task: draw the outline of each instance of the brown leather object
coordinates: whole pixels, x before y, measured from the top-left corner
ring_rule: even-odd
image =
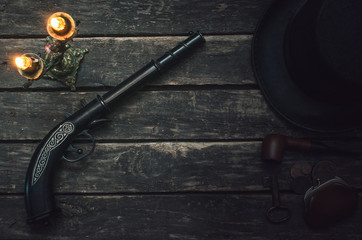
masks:
[[[322,184],[317,187],[313,187],[306,192],[304,200],[306,209],[305,216],[306,221],[310,226],[315,227],[326,227],[336,222],[341,219],[351,215],[355,212],[358,204],[358,194],[356,190],[348,185],[348,184],[338,177],[337,177]]]

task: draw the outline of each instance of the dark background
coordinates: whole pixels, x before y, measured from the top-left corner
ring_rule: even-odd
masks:
[[[303,130],[290,125],[271,110],[261,94],[253,75],[250,58],[251,42],[256,24],[272,1],[268,0],[211,1],[207,0],[143,1],[44,1],[0,0],[0,141],[0,239],[11,239],[179,239],[361,239],[362,235],[361,223],[362,217],[360,207],[355,215],[326,229],[318,230],[308,228],[303,219],[303,196],[292,193],[290,170],[295,163],[306,162],[312,165],[321,160],[333,161],[338,167],[340,176],[361,191],[362,183],[361,175],[362,165],[359,158],[341,155],[287,152],[282,163],[271,165],[260,160],[261,141],[266,134],[274,133],[328,140],[336,138],[336,134],[319,134]],[[23,197],[26,170],[35,147],[51,128],[64,118],[64,112],[74,112],[80,108],[80,99],[88,101],[110,89],[154,58],[158,57],[185,38],[190,30],[199,30],[206,36],[206,45],[130,98],[119,104],[109,116],[111,123],[93,132],[98,143],[94,154],[86,160],[73,164],[62,162],[54,177],[54,187],[56,202],[64,211],[46,227],[32,227],[25,223],[26,215]],[[47,18],[56,11],[67,12],[80,22],[80,33],[70,44],[75,47],[87,47],[91,51],[85,56],[78,76],[77,91],[71,92],[61,84],[50,80],[37,80],[29,90],[21,89],[25,80],[17,72],[13,62],[16,56],[29,52],[44,54]],[[282,202],[291,209],[292,215],[288,222],[277,225],[269,223],[265,217],[265,210],[272,205],[270,191],[262,186],[262,178],[273,174],[279,174]],[[343,140],[360,141],[361,131],[338,134]]]

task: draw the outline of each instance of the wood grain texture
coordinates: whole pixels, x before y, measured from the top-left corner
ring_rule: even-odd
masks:
[[[289,130],[270,110],[258,90],[206,90],[202,91],[143,91],[125,100],[112,108],[112,113],[108,116],[113,121],[95,132],[98,139],[193,139],[224,139],[261,138],[266,132],[275,131],[285,132]],[[54,125],[64,119],[64,112],[74,112],[80,108],[79,100],[84,99],[88,102],[94,98],[97,93],[91,92],[79,92],[75,93],[67,92],[1,92],[0,100],[3,104],[0,113],[3,117],[0,120],[1,126],[6,126],[0,134],[1,139],[36,140],[42,139]]]
[[[313,164],[321,160],[334,162],[338,168],[338,175],[359,190],[360,196],[362,189],[362,160],[358,157],[335,154],[317,154],[286,151],[283,162],[278,164],[262,162],[260,158],[261,140],[266,134],[275,133],[325,140],[340,138],[345,142],[361,143],[362,131],[337,134],[312,133],[292,126],[273,112],[261,94],[253,75],[250,56],[252,37],[255,27],[272,0],[238,0],[212,1],[206,0],[142,1],[66,0],[50,1],[0,0],[0,216],[0,239],[182,239],[186,240],[205,239],[249,239],[256,240],[277,239],[310,240],[329,239],[362,239],[362,210],[360,206],[355,215],[327,229],[315,230],[308,227],[303,220],[303,195],[292,194],[290,170],[295,163],[306,162]],[[184,39],[190,30],[200,30],[206,37],[206,45],[155,80],[147,84],[146,88],[113,107],[109,117],[113,122],[92,131],[98,142],[95,152],[85,160],[72,164],[62,161],[57,167],[54,182],[55,200],[63,212],[51,221],[49,226],[30,226],[25,223],[26,215],[23,198],[25,174],[31,157],[38,143],[54,125],[63,120],[65,112],[73,113],[81,107],[79,100],[89,101],[119,83],[153,59],[158,57]],[[25,81],[17,72],[13,63],[14,57],[27,52],[44,53],[47,17],[57,11],[67,12],[80,22],[80,31],[71,46],[89,48],[78,75],[78,91],[71,92],[56,81],[37,80],[29,91],[20,89]],[[267,223],[265,212],[272,204],[270,190],[262,186],[262,178],[270,175],[278,175],[282,192],[281,201],[291,209],[292,217],[287,223],[278,225]],[[87,140],[79,139],[77,145],[85,148]]]
[[[96,35],[153,35],[157,34],[168,35],[184,34],[192,30],[201,30],[206,33],[210,34],[215,33],[249,33],[253,32],[258,20],[262,15],[267,6],[270,4],[271,0],[239,0],[217,1],[199,0],[167,1],[161,0],[153,1],[149,0],[145,1],[110,1],[98,0],[86,1],[82,0],[78,1],[63,0],[59,1],[48,1],[38,0],[34,2],[19,0],[2,0],[0,3],[0,13],[1,17],[0,26],[1,31],[0,35],[6,36],[11,35],[23,36],[30,35],[46,35],[46,23],[47,19],[52,13],[60,11],[69,13],[76,20],[81,21],[79,36]]]
[[[172,48],[179,42],[184,40],[186,36],[180,37],[138,37],[116,38],[76,38],[71,46],[81,48],[87,48],[91,50],[85,56],[78,74],[77,87],[95,87],[114,86],[148,63],[152,59],[156,59]],[[172,69],[148,84],[152,86],[163,85],[238,85],[255,84],[250,62],[250,51],[251,35],[234,35],[232,36],[206,36],[206,45],[176,65]],[[15,57],[28,52],[41,53],[44,58],[45,39],[0,39],[0,88],[20,88],[27,80],[19,75],[14,64]],[[40,79],[34,82],[31,89],[42,88],[56,88],[65,86],[52,80]]]
[[[320,161],[329,161],[337,166],[339,170],[338,175],[354,187],[362,189],[362,162],[360,158],[345,155],[293,153],[287,150],[282,163],[263,162],[260,157],[261,142],[151,142],[149,143],[98,143],[94,153],[87,159],[73,164],[62,161],[56,171],[54,188],[56,193],[124,193],[208,192],[219,192],[264,191],[269,189],[263,187],[263,178],[272,175],[279,175],[281,190],[291,190],[291,169],[294,164],[306,162],[312,165]],[[8,144],[2,143],[0,147],[0,193],[23,193],[25,175],[31,156],[37,144],[12,143]],[[79,144],[83,149],[85,144]]]
[[[360,224],[362,220],[361,207],[355,215],[329,228],[321,230],[313,230],[306,225],[303,219],[303,200],[301,196],[282,194],[282,200],[287,206],[293,207],[291,219],[283,224],[270,224],[265,217],[265,211],[271,206],[271,199],[270,195],[252,194],[247,195],[241,194],[179,194],[177,195],[150,195],[140,196],[136,195],[82,196],[57,196],[57,202],[63,210],[61,215],[47,226],[30,226],[25,224],[25,212],[23,208],[23,198],[19,196],[0,196],[1,207],[0,216],[0,230],[3,236],[14,239],[78,239],[82,238],[93,239],[191,239],[254,239],[262,240],[271,239],[292,239],[299,240],[310,239],[314,240],[321,239],[359,239],[362,235]]]
[[[301,136],[330,136],[334,137],[341,136],[358,136],[358,131],[338,134],[322,134],[307,132],[292,126],[269,108],[259,90],[230,90],[216,89],[218,90],[152,91],[141,91],[127,99],[122,100],[112,108],[112,113],[108,115],[112,122],[93,131],[97,139],[116,140],[151,140],[168,139],[179,140],[222,139],[226,140],[239,139],[262,138],[267,134],[275,132],[288,135]],[[40,140],[59,122],[65,118],[65,113],[75,113],[81,106],[80,102],[83,98],[87,102],[94,99],[97,94],[101,94],[105,92],[57,92],[0,92],[0,101],[4,104],[0,110],[0,125],[5,126],[0,133],[0,140]]]

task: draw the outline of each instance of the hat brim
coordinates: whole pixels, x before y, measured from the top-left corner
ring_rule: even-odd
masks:
[[[285,39],[288,29],[288,25],[308,0],[277,0],[272,5],[259,23],[253,38],[252,49],[252,62],[255,76],[258,83],[264,96],[273,109],[290,122],[305,129],[323,132],[332,132],[350,130],[355,128],[361,125],[361,109],[356,107],[356,105],[345,105],[331,104],[314,99],[301,90],[293,81],[292,76],[289,74],[285,58]]]

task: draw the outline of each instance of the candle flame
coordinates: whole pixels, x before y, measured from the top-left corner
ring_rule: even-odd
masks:
[[[65,29],[66,27],[66,20],[65,22],[64,18],[60,17],[55,17],[51,19],[50,24],[51,22],[51,27],[56,31],[61,31]]]
[[[23,56],[19,57],[16,57],[15,62],[16,65],[19,69],[24,70],[25,70],[31,67],[32,66],[32,62],[31,58]]]
[[[54,13],[48,18],[47,23],[47,31],[50,36],[59,41],[65,42],[72,39],[76,34],[77,30],[75,22],[72,17],[68,14],[63,12],[57,12],[55,13]]]

